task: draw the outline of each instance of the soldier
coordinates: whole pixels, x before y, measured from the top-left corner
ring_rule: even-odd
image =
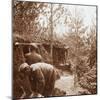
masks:
[[[18,83],[19,87],[22,89],[23,93],[20,98],[26,98],[31,96],[32,92],[31,86],[28,75],[27,74],[28,70],[29,72],[28,68],[30,66],[26,63],[22,63],[24,64],[21,64],[18,71],[19,71],[18,76],[19,74]]]
[[[58,80],[56,79],[61,77],[57,77],[57,73],[55,69],[52,65],[46,63],[40,62],[41,63],[36,63],[29,66],[24,66],[24,67],[22,66],[26,64],[21,65],[19,69],[19,70],[23,70],[25,75],[27,75],[29,78],[30,85],[31,87],[30,91],[32,90],[31,94],[33,91],[34,98],[36,95],[36,97],[40,96],[40,94],[44,96],[44,97],[51,96],[52,96],[52,93],[54,89],[55,81]]]
[[[26,62],[30,65],[38,62],[42,62],[43,60],[42,56],[36,52],[38,49],[37,45],[36,44],[32,44],[31,47],[30,52],[25,54],[25,58]]]

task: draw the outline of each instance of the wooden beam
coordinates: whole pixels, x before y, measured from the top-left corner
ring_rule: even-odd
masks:
[[[50,48],[50,53],[52,61],[51,63],[53,64],[53,13],[52,15],[53,11],[52,12],[53,8],[53,4],[51,2],[51,32],[50,37],[51,41]]]

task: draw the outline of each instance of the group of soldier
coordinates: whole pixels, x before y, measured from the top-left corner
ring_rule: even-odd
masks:
[[[55,83],[56,80],[60,78],[59,72],[55,68],[53,65],[45,63],[43,60],[42,56],[36,52],[37,48],[38,47],[34,46],[33,47],[29,53],[25,53],[25,62],[21,64],[18,70],[19,71],[20,81],[19,80],[20,85],[21,89],[22,87],[23,93],[21,96],[21,98],[25,98],[40,97],[46,97],[54,95],[52,94],[54,89]]]

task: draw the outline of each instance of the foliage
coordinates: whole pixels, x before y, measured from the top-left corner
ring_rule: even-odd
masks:
[[[80,85],[84,88],[86,89],[93,94],[96,93],[97,86],[96,79],[96,65],[94,65],[92,69],[91,69],[80,78]]]
[[[78,73],[82,75],[79,75],[79,83],[83,89],[84,88],[87,89],[91,94],[95,94],[97,91],[97,78],[96,74],[97,76],[96,70],[97,72],[96,65],[97,67],[96,62],[96,57],[97,59],[96,54],[96,31],[93,31],[93,29],[95,29],[94,25],[93,27],[92,25],[92,32],[90,29],[91,34],[90,32],[91,36],[90,40],[91,38],[92,40],[89,45],[90,46],[90,50],[88,51],[88,55],[86,55],[88,59],[87,59],[85,63],[84,61],[86,60],[83,60],[84,64],[83,62],[83,65],[78,65],[82,67],[80,68],[81,67],[78,68],[79,72]],[[85,72],[84,70],[85,68]]]
[[[94,22],[89,29],[89,26],[84,25],[83,21],[84,19],[78,11],[79,10],[75,8],[74,15],[72,13],[68,8],[61,5],[62,4],[58,4],[54,7],[50,5],[52,4],[42,3],[38,3],[22,1],[18,1],[14,0],[14,2],[13,9],[14,7],[13,14],[13,36],[14,42],[18,41],[19,42],[37,42],[50,44],[51,42],[59,47],[63,46],[61,45],[67,46],[69,47],[68,60],[71,62],[73,71],[76,75],[77,73],[77,79],[80,86],[85,89],[90,93],[96,93],[96,86],[97,88],[96,79],[96,57],[96,26]],[[24,58],[20,56],[22,56],[21,48],[14,48],[14,67],[18,66],[22,63],[20,62],[24,62]],[[60,37],[56,35],[61,33],[57,32],[57,26],[58,24],[62,25],[63,24],[65,28],[69,28],[69,31],[63,34],[63,38],[58,38]],[[45,48],[41,47],[40,53],[41,51],[43,55],[46,60],[48,60],[47,57],[49,58],[49,56],[47,52],[45,52]],[[14,70],[15,72],[13,73],[16,73],[16,69]],[[52,13],[51,10],[51,6],[52,8]]]
[[[74,16],[70,15],[70,18],[69,23],[66,24],[70,27],[70,30],[68,34],[64,35],[65,39],[64,38],[64,43],[68,45],[70,47],[69,52],[69,59],[72,65],[72,67],[73,73],[77,75],[76,80],[75,78],[75,83],[79,83],[79,86],[83,88],[83,92],[84,94],[84,89],[88,91],[87,94],[92,94],[96,93],[96,85],[97,87],[96,78],[96,24],[94,23],[93,22],[91,26],[90,27],[89,29],[86,25],[85,27],[83,23],[83,18],[82,18],[77,10],[76,8],[75,13],[75,15]],[[88,28],[88,32],[87,30]]]
[[[22,36],[23,38],[26,34],[29,38],[30,37],[36,36],[34,35],[40,31],[41,30],[38,30],[37,24],[39,23],[35,21],[36,19],[43,10],[41,9],[46,6],[44,5],[46,4],[42,3],[27,2],[25,1],[15,1],[13,7],[13,30],[14,34],[18,34]]]

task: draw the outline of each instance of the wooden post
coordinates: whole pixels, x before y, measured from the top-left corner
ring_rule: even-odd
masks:
[[[77,71],[77,67],[79,66],[75,65],[74,76],[74,85],[76,90],[78,86],[78,80]],[[77,25],[77,8],[75,6],[75,24]],[[78,30],[78,29],[79,28],[75,27],[75,36],[77,39]],[[76,56],[78,52],[78,45],[77,45],[76,46]],[[77,60],[77,56],[76,59],[76,64],[78,61]],[[78,44],[78,39],[77,40],[76,39],[77,43]]]
[[[53,21],[52,9],[53,11],[52,6],[53,6],[51,2],[51,29],[50,40],[51,38],[50,43],[51,41],[50,48],[50,53],[52,61],[51,63],[53,64],[53,23],[52,19]]]
[[[67,59],[68,57],[67,53],[68,53],[66,49],[65,52],[65,62],[64,62],[66,65],[66,61],[69,59]]]
[[[25,58],[23,50],[23,46],[20,46],[21,50],[21,55],[23,60],[22,63],[25,63]]]

